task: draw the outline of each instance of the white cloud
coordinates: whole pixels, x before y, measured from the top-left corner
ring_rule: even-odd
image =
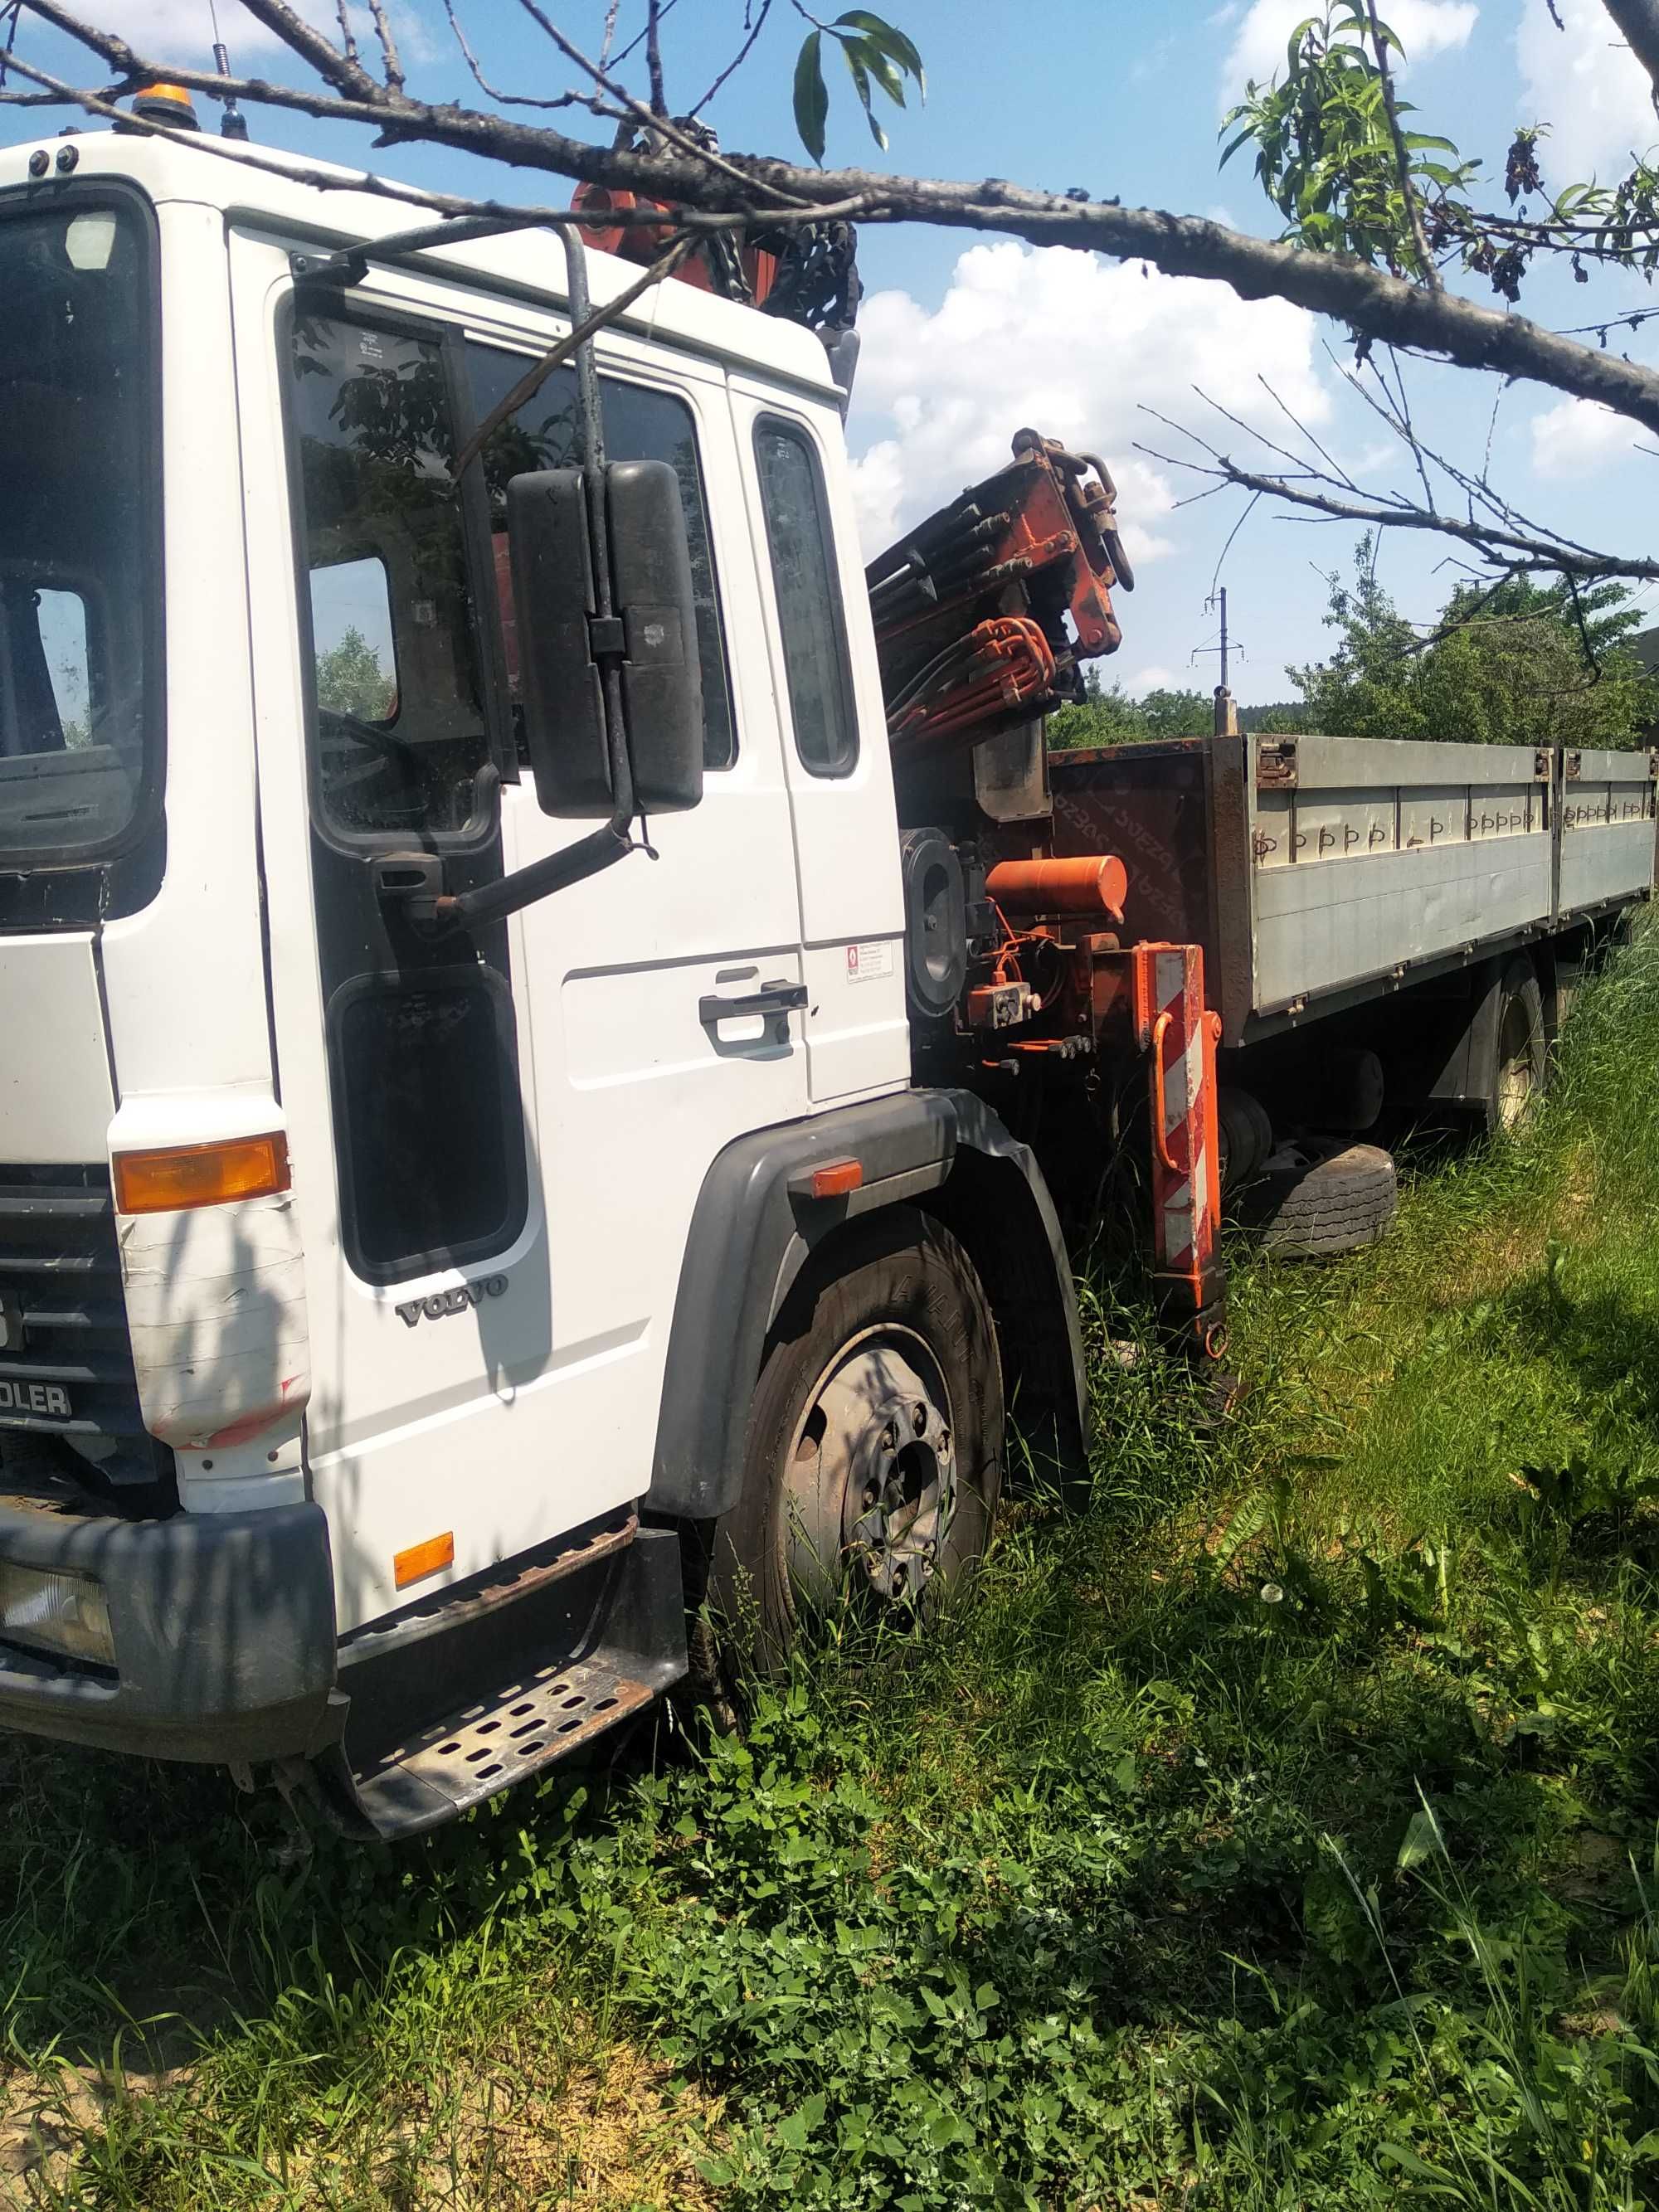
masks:
[[[1176,676],[1169,668],[1155,664],[1143,668],[1124,682],[1124,690],[1131,697],[1142,698],[1152,690],[1188,688],[1186,684],[1178,683]]]
[[[874,294],[860,312],[863,346],[852,422],[855,490],[866,553],[872,557],[906,527],[1009,460],[1012,434],[1024,425],[1107,458],[1116,478],[1127,551],[1139,563],[1174,550],[1174,541],[1152,526],[1168,517],[1184,487],[1130,448],[1137,439],[1169,447],[1173,436],[1138,410],[1140,402],[1196,424],[1209,413],[1190,388],[1196,384],[1236,414],[1285,434],[1287,425],[1257,379],[1264,376],[1294,415],[1315,424],[1328,418],[1331,401],[1315,367],[1312,319],[1284,301],[1244,302],[1222,285],[1173,277],[1058,248],[1036,250],[1009,241],[972,246],[959,257],[944,301],[932,313],[902,290]]]
[[[1539,477],[1552,479],[1574,478],[1625,459],[1634,453],[1650,453],[1654,450],[1641,426],[1598,404],[1575,398],[1565,398],[1531,418],[1532,466]]]
[[[1297,25],[1313,11],[1309,0],[1254,0],[1235,35],[1224,66],[1224,95],[1228,104],[1238,97],[1248,81],[1265,82],[1285,72],[1287,41]],[[1389,0],[1385,16],[1403,43],[1407,64],[1465,46],[1473,31],[1479,11],[1474,0]]]
[[[1659,137],[1647,77],[1626,46],[1618,40],[1613,21],[1600,0],[1556,0],[1565,29],[1556,29],[1546,0],[1527,0],[1516,35],[1516,51],[1527,106],[1522,119],[1546,123],[1550,130],[1540,153],[1546,181],[1554,190],[1598,173],[1606,178],[1624,173],[1632,154],[1648,150]]]

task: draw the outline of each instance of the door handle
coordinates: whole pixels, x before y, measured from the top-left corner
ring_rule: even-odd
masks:
[[[770,1016],[805,1009],[810,998],[806,986],[781,979],[762,984],[754,993],[733,998],[706,994],[699,999],[699,1018],[703,1024],[714,1024],[726,1019]]]

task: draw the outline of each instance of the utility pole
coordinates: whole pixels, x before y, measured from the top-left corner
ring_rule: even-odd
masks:
[[[1221,586],[1205,601],[1205,611],[1219,608],[1219,681],[1214,690],[1213,734],[1219,736],[1237,736],[1238,731],[1236,706],[1230,690],[1230,639],[1227,586]],[[1195,649],[1192,658],[1218,649],[1213,646]]]

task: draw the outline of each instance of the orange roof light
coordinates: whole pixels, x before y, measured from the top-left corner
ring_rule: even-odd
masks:
[[[142,87],[132,101],[133,113],[140,118],[178,129],[197,130],[201,127],[190,93],[184,87],[167,82],[155,82]]]
[[[279,1132],[268,1134],[204,1144],[118,1153],[113,1158],[113,1179],[117,1209],[127,1215],[174,1211],[280,1194],[290,1188],[291,1177],[286,1137]]]

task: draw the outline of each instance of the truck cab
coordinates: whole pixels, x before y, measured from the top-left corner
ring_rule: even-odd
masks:
[[[458,465],[470,439],[572,325],[566,253],[546,230],[376,257],[408,210],[270,155],[92,132],[0,155],[0,1723],[103,1746],[302,1774],[346,1823],[392,1834],[431,1824],[636,1709],[686,1668],[685,1612],[722,1573],[714,1534],[738,1512],[757,1394],[792,1301],[927,1241],[955,1287],[955,1351],[879,1310],[797,1389],[787,1451],[823,1468],[811,1507],[838,1549],[849,1513],[914,1591],[969,1528],[966,1491],[994,1489],[1004,1382],[1078,1429],[1077,1321],[1052,1206],[1029,1155],[969,1093],[913,1081],[902,884],[884,703],[826,349],[807,331],[683,286],[657,287],[596,341],[608,460],[672,470],[689,563],[701,725],[701,797],[636,823],[620,864],[461,928],[432,923],[434,902],[487,893],[590,836],[592,811],[550,811],[538,794],[520,665],[531,647],[511,588],[510,485],[580,468],[577,369],[557,368]],[[750,1531],[769,1569],[791,1541],[772,1501]],[[1022,1299],[1042,1325],[1018,1352],[997,1319]],[[590,255],[593,300],[614,299],[631,272]]]

